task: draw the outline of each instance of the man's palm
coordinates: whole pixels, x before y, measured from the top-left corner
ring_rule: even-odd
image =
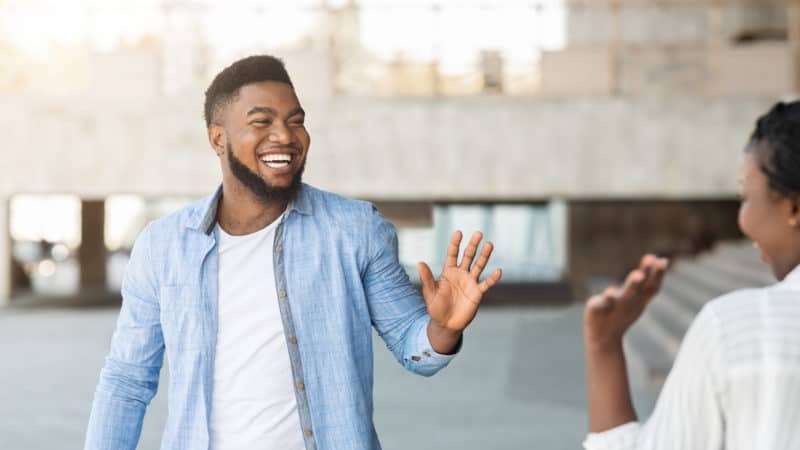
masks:
[[[446,262],[439,279],[435,280],[431,271],[427,264],[419,262],[418,267],[423,289],[423,294],[429,314],[434,322],[444,328],[454,330],[463,330],[474,318],[484,294],[500,280],[502,273],[500,269],[495,270],[490,276],[481,282],[479,279],[492,253],[493,245],[488,242],[484,244],[480,254],[474,264],[472,264],[483,236],[481,232],[475,232],[466,247],[460,264],[456,264],[462,238],[461,231],[453,233],[447,252]]]

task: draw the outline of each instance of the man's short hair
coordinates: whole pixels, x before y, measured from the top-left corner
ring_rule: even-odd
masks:
[[[212,81],[205,93],[204,116],[207,127],[215,122],[219,113],[227,106],[236,99],[242,86],[253,83],[265,81],[275,81],[293,85],[283,63],[280,59],[270,55],[254,55],[239,60],[222,70]]]

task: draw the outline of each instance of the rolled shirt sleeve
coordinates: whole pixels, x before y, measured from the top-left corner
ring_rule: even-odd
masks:
[[[398,242],[395,228],[374,207],[369,220],[368,241],[369,261],[363,281],[370,310],[372,324],[397,360],[409,371],[426,376],[432,375],[447,365],[455,355],[443,355],[434,351],[427,334],[427,328],[430,320],[424,301],[419,292],[410,281],[398,258]]]

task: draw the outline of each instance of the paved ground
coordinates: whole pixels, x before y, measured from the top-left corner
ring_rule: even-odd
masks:
[[[527,449],[561,450],[580,448],[586,424],[580,329],[580,307],[484,308],[468,331],[462,354],[437,376],[427,379],[406,373],[394,360],[380,341],[376,341],[375,421],[384,449],[482,449]],[[106,352],[116,317],[115,309],[49,309],[40,307],[0,309],[0,450],[81,449],[95,383]],[[166,394],[161,391],[147,413],[140,449],[158,449],[166,413]],[[637,403],[640,413],[648,413],[652,406],[653,392],[637,386]]]

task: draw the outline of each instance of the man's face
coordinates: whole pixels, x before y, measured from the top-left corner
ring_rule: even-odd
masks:
[[[292,87],[286,83],[266,81],[246,85],[241,88],[238,96],[220,115],[221,129],[215,131],[224,133],[224,145],[227,157],[222,159],[223,175],[226,179],[233,177],[264,203],[288,201],[299,187],[311,139],[304,125],[304,113]],[[221,145],[223,140],[214,144]]]

